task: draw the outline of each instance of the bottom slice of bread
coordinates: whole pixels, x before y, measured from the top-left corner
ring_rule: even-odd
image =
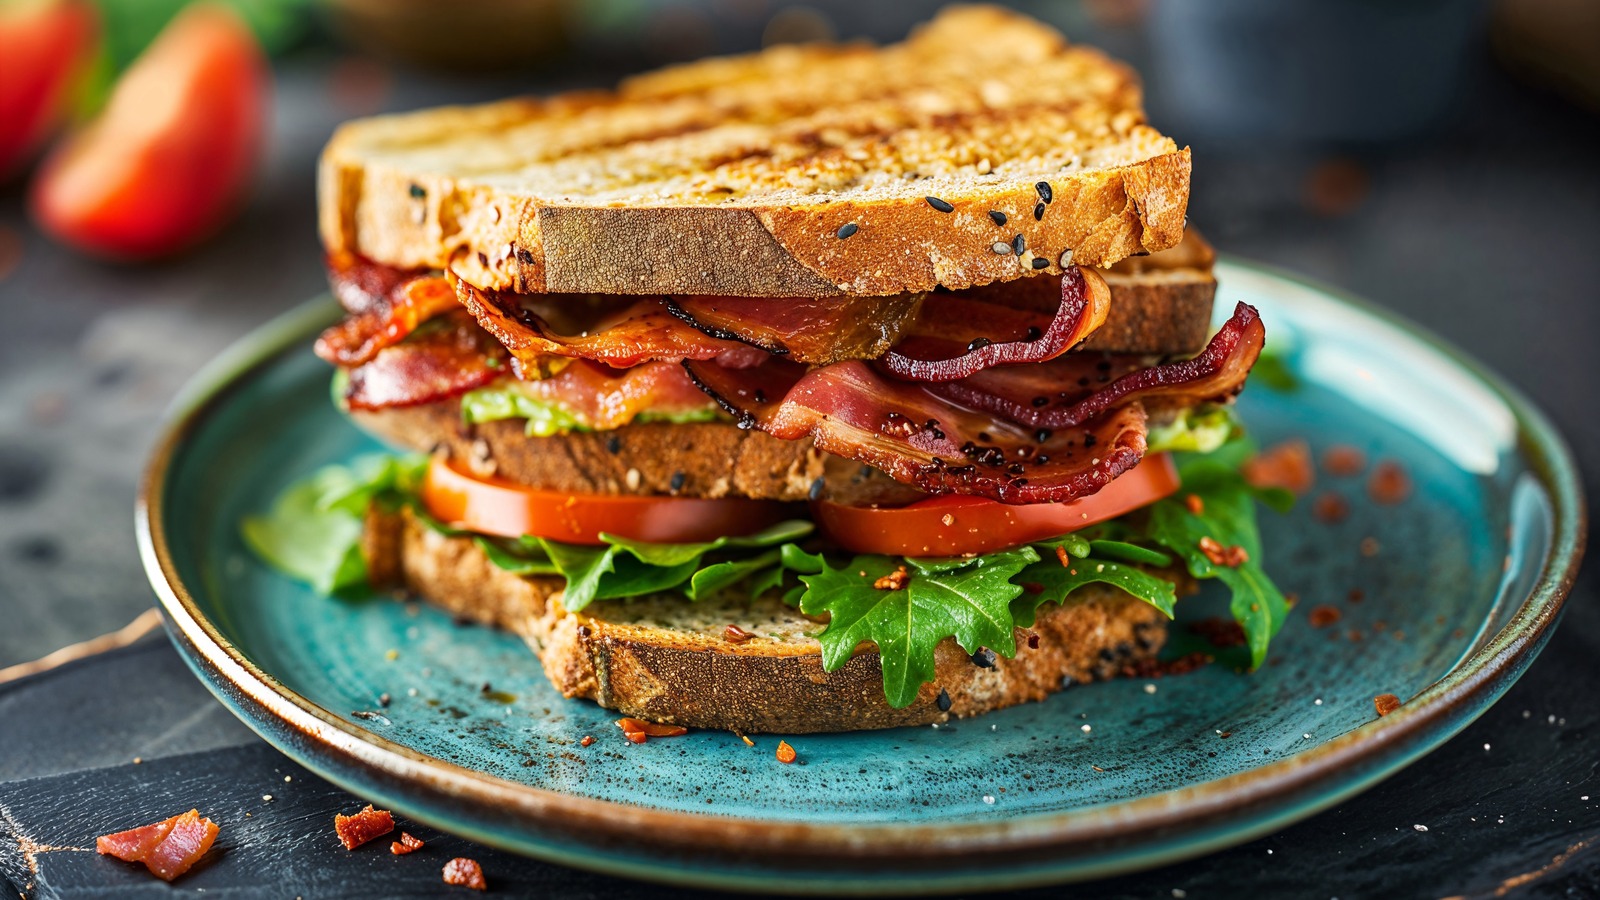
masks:
[[[694,602],[675,594],[620,601],[596,601],[577,614],[561,607],[562,578],[518,576],[496,567],[471,539],[441,535],[403,511],[370,514],[363,546],[375,586],[405,589],[457,615],[513,631],[527,640],[554,685],[568,697],[586,698],[630,716],[693,727],[753,733],[797,733],[861,730],[940,722],[1041,699],[1067,685],[1112,677],[1130,664],[1154,657],[1166,640],[1166,619],[1159,611],[1117,588],[1096,584],[1075,591],[1066,603],[1043,606],[1033,629],[1018,629],[1018,655],[982,666],[949,638],[936,647],[936,676],[907,708],[894,709],[884,699],[879,654],[867,643],[840,670],[824,672],[817,636],[826,624],[804,616],[774,595],[752,598],[735,594]],[[726,637],[731,624],[752,636],[735,642]]]

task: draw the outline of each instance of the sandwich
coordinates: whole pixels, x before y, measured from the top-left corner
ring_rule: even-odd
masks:
[[[838,731],[933,723],[1041,699],[1073,683],[1156,670],[1175,602],[1216,581],[1259,666],[1288,606],[1263,570],[1255,504],[1282,498],[1252,487],[1239,474],[1247,446],[1230,406],[1264,345],[1264,323],[1242,303],[1213,331],[1213,252],[1186,224],[1190,153],[1146,123],[1133,72],[1035,21],[994,7],[952,7],[896,45],[808,45],[671,67],[597,91],[369,118],[341,126],[322,155],[319,220],[333,289],[346,314],[317,340],[316,352],[335,366],[335,402],[397,453],[314,472],[243,528],[262,557],[332,593],[392,589],[521,636],[560,692],[648,721],[750,732]]]

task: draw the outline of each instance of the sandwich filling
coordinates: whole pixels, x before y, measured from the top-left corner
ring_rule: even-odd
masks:
[[[267,559],[329,591],[359,590],[366,581],[359,550],[359,517],[368,505],[400,506],[440,533],[470,536],[495,565],[521,575],[563,578],[562,608],[576,613],[595,601],[677,593],[690,603],[719,593],[775,594],[819,622],[824,669],[832,672],[865,646],[878,650],[889,705],[906,707],[933,676],[935,644],[951,636],[968,652],[1010,655],[1044,603],[1070,603],[1075,588],[1111,584],[1171,615],[1182,574],[1227,585],[1256,666],[1284,618],[1288,602],[1262,571],[1254,505],[1284,498],[1249,486],[1238,472],[1248,449],[1229,408],[1261,351],[1266,333],[1256,310],[1242,303],[1208,340],[1171,336],[1153,343],[1128,324],[1137,299],[1087,268],[962,291],[881,297],[789,298],[526,295],[481,289],[450,272],[403,271],[345,255],[330,259],[331,282],[348,315],[318,339],[317,353],[338,367],[335,398],[360,423],[415,454],[323,472],[287,492],[270,515],[246,523],[246,537]]]

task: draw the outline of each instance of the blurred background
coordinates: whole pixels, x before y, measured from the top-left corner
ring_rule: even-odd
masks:
[[[896,40],[943,4],[928,0],[779,2],[772,0],[233,0],[193,7],[176,0],[0,0],[0,562],[0,668],[121,625],[150,605],[129,529],[137,476],[165,404],[202,363],[264,320],[326,289],[315,225],[314,163],[321,147],[340,120],[387,111],[607,84],[628,73],[698,56],[818,39]],[[1190,218],[1226,253],[1263,260],[1387,304],[1469,349],[1538,399],[1580,449],[1600,446],[1593,396],[1600,305],[1593,263],[1600,234],[1600,4],[1589,0],[1044,0],[1012,4],[1134,64],[1145,74],[1151,121],[1195,152]],[[167,141],[166,171],[140,170],[130,149]]]

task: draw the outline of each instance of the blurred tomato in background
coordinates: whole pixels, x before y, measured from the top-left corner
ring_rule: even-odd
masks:
[[[96,10],[85,0],[30,0],[0,7],[0,180],[6,177],[23,164],[61,120],[73,83],[80,77],[94,45],[98,20]]]

